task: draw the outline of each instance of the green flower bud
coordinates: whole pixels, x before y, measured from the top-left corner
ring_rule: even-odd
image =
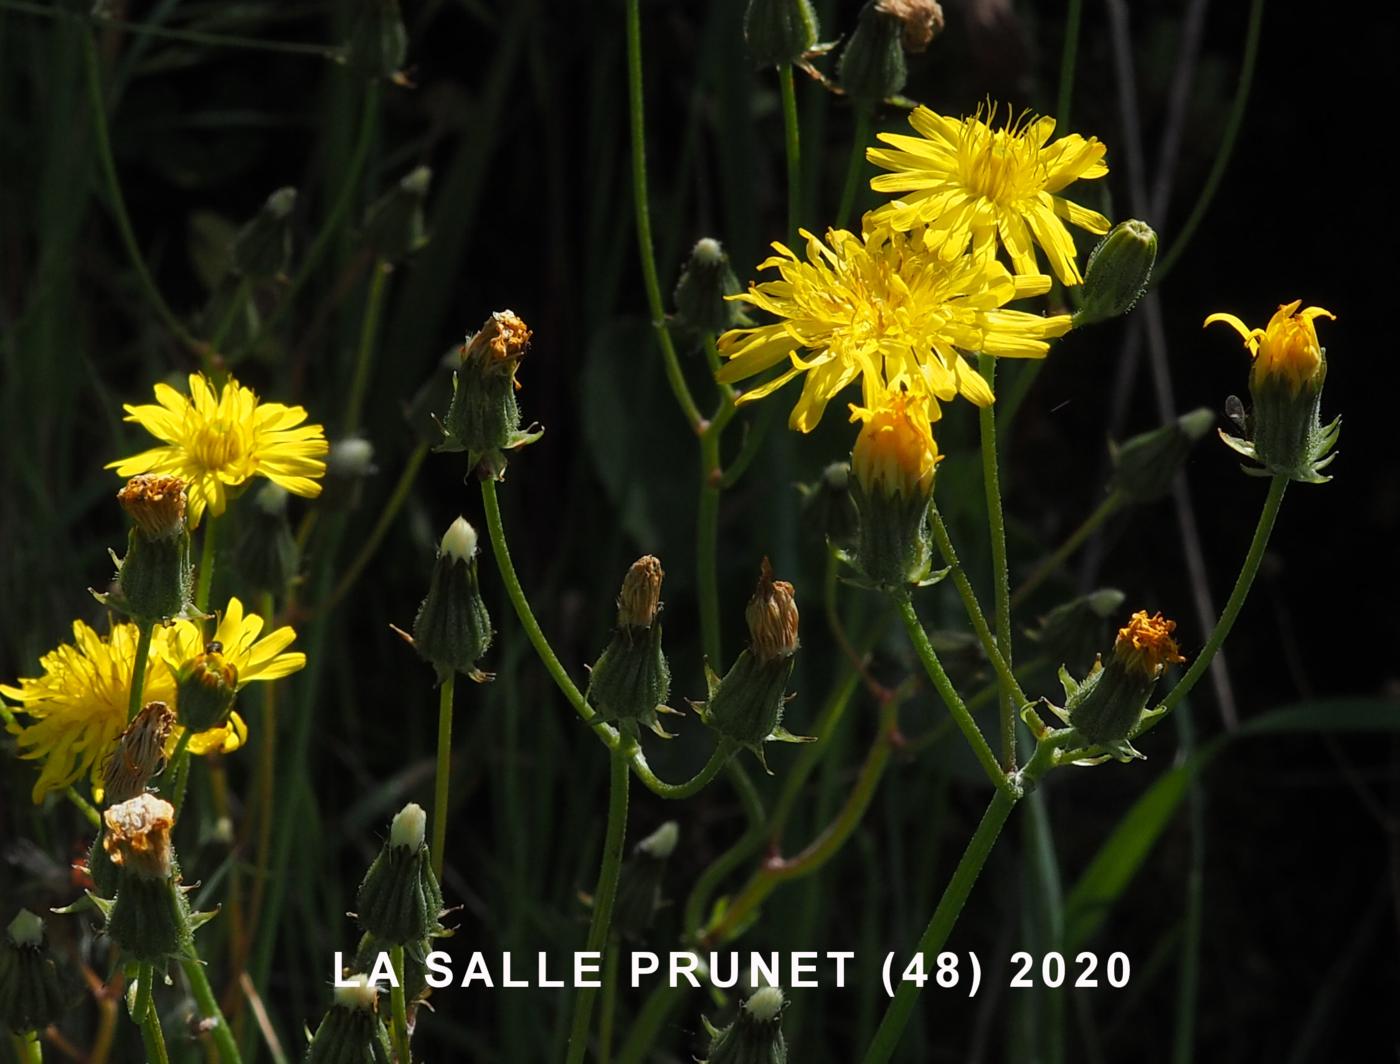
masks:
[[[636,942],[642,941],[652,926],[656,914],[662,905],[662,880],[668,862],[677,844],[679,832],[676,821],[668,821],[636,845],[620,870],[613,917],[613,927],[624,940]]]
[[[391,946],[406,946],[432,936],[440,929],[439,918],[443,910],[443,899],[425,841],[426,815],[419,805],[409,803],[396,815],[391,825],[390,835],[359,886],[357,897],[357,914],[361,927],[366,933]]]
[[[424,203],[431,184],[432,170],[421,165],[404,177],[392,188],[371,205],[367,213],[364,230],[364,241],[377,257],[387,263],[396,263],[404,260],[423,247],[428,241],[424,217]]]
[[[764,987],[755,991],[740,1008],[735,1021],[722,1030],[716,1030],[706,1021],[712,1039],[706,1064],[786,1064],[788,1056],[781,1025],[782,1011],[786,1003],[782,991],[775,987]]]
[[[391,1054],[387,1032],[377,1013],[378,990],[369,984],[367,975],[359,974],[341,980],[352,985],[337,986],[334,991],[333,1003],[324,1015],[307,1049],[304,1059],[305,1064],[390,1064]]]
[[[1150,616],[1143,610],[1132,615],[1128,625],[1120,629],[1107,665],[1096,664],[1087,677],[1076,685],[1062,669],[1061,678],[1066,684],[1066,712],[1070,723],[1089,743],[1107,745],[1126,740],[1138,722],[1156,683],[1168,665],[1185,661],[1172,634],[1176,626],[1159,613]]]
[[[1157,429],[1133,437],[1121,444],[1110,444],[1110,453],[1114,468],[1109,488],[1131,503],[1145,503],[1157,500],[1169,493],[1176,475],[1184,464],[1193,445],[1209,431],[1215,420],[1215,414],[1207,408],[1198,408]]]
[[[125,557],[117,561],[115,588],[108,594],[96,596],[101,602],[126,613],[142,624],[152,624],[176,618],[191,618],[200,616],[193,603],[193,571],[189,535],[185,525],[185,483],[180,477],[146,474],[131,478],[116,497],[133,522]]]
[[[171,804],[150,794],[143,794],[105,810],[103,846],[116,868],[115,900],[106,906],[106,933],[128,958],[141,962],[154,962],[183,952],[192,940],[193,926],[185,891],[178,885],[179,871],[170,837],[175,815]]]
[[[513,311],[494,312],[481,329],[463,345],[460,365],[453,378],[453,400],[440,427],[444,438],[436,451],[454,452],[467,451],[472,467],[482,466],[485,473],[499,479],[505,467],[504,451],[517,449],[537,440],[542,432],[536,429],[520,430],[521,419],[515,393],[518,388],[516,372],[529,347],[531,331]]]
[[[348,66],[370,79],[400,80],[407,53],[408,38],[397,0],[362,0],[361,10],[346,48],[346,61]]]
[[[706,237],[696,243],[682,272],[674,293],[677,320],[685,326],[701,333],[720,333],[736,325],[742,314],[739,304],[725,298],[743,291],[730,265],[729,258],[718,240]]]
[[[329,511],[348,511],[359,507],[364,482],[378,471],[374,463],[374,446],[369,440],[353,435],[332,442],[326,459],[326,469],[320,505]]]
[[[424,660],[433,665],[441,684],[454,672],[462,672],[477,682],[488,682],[492,677],[478,668],[477,663],[490,645],[492,634],[490,617],[480,591],[477,563],[477,533],[464,518],[458,517],[443,536],[431,578],[429,590],[416,615],[412,636],[404,636]]]
[[[176,678],[178,709],[181,723],[194,734],[224,725],[232,709],[238,688],[238,670],[234,664],[224,658],[222,644],[212,641],[205,645],[205,650],[182,668]]]
[[[0,947],[0,1025],[16,1033],[41,1030],[61,1019],[68,1006],[69,988],[48,948],[42,919],[28,910],[21,910],[8,926]]]
[[[1130,311],[1147,288],[1157,253],[1157,235],[1151,227],[1139,220],[1127,220],[1115,226],[1105,235],[1089,257],[1086,267],[1080,308],[1073,316],[1073,327],[1078,327],[1118,317]]]
[[[709,696],[705,703],[692,703],[693,708],[722,739],[752,751],[767,771],[763,745],[767,741],[807,742],[813,738],[792,735],[781,727],[784,705],[791,698],[786,692],[798,646],[798,612],[791,583],[775,580],[767,558],[763,560],[757,589],[745,612],[750,634],[750,647],[742,652],[722,679],[707,669]]]
[[[852,492],[859,515],[859,538],[855,558],[867,578],[880,587],[895,589],[918,583],[929,576],[932,560],[927,519],[938,461],[942,460],[932,433],[927,401],[893,389],[883,394],[871,408],[854,408],[853,418],[864,422],[852,451]]]
[[[664,574],[659,560],[648,554],[634,562],[625,576],[618,602],[617,627],[608,646],[591,669],[587,699],[598,711],[603,720],[620,723],[634,735],[637,723],[644,724],[662,737],[670,737],[659,722],[658,712],[673,712],[664,705],[670,687],[670,669],[662,647],[662,627],[659,621],[661,584]]]
[[[822,535],[829,544],[840,549],[848,549],[857,545],[859,529],[859,513],[851,487],[851,468],[848,462],[835,462],[827,466],[817,482],[797,486],[803,497],[803,525]]]
[[[288,492],[269,480],[252,497],[252,505],[240,509],[240,535],[234,550],[235,566],[253,590],[281,595],[298,573],[301,555],[287,515]]]
[[[859,15],[857,26],[843,50],[838,67],[838,83],[841,89],[856,102],[867,107],[901,92],[907,79],[907,68],[902,40],[904,27],[899,18],[885,11],[879,0],[867,0]]]
[[[272,193],[256,216],[238,231],[231,248],[231,260],[234,271],[247,277],[259,280],[271,279],[283,274],[289,262],[292,249],[291,216],[296,200],[296,188],[284,187]]]
[[[749,52],[759,66],[775,66],[799,60],[816,45],[819,31],[817,17],[810,0],[749,0],[744,19],[744,33]]]
[[[1108,635],[1108,618],[1117,613],[1126,597],[1122,591],[1105,587],[1057,606],[1040,620],[1038,627],[1029,633],[1051,660],[1062,662],[1077,675],[1087,671]]]

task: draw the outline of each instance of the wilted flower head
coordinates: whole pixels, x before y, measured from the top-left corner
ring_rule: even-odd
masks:
[[[154,539],[166,539],[179,534],[184,528],[186,497],[184,481],[178,476],[159,474],[143,474],[130,478],[117,495],[118,502],[137,527],[146,535]]]
[[[104,774],[104,798],[113,805],[126,801],[143,793],[151,780],[161,772],[165,765],[167,747],[175,721],[175,711],[164,702],[152,701],[146,704],[123,732],[116,747],[108,757]]]
[[[1149,616],[1146,611],[1137,611],[1132,615],[1128,624],[1119,630],[1113,649],[1114,656],[1131,672],[1148,679],[1156,679],[1167,664],[1183,663],[1185,659],[1172,635],[1176,627],[1175,622],[1166,618],[1159,612]]]
[[[471,365],[484,372],[496,372],[514,375],[516,367],[528,351],[532,333],[524,321],[512,311],[508,309],[492,313],[481,329],[464,344],[462,351],[463,366]]]
[[[799,647],[798,634],[799,615],[796,605],[793,585],[786,581],[775,580],[770,561],[765,557],[762,562],[759,580],[754,594],[747,605],[745,614],[750,634],[753,653],[761,664],[791,657]]]
[[[664,573],[659,559],[651,555],[645,555],[635,561],[629,569],[624,579],[618,600],[618,627],[648,628],[653,624],[660,609],[660,594]]]
[[[174,808],[169,802],[146,793],[108,808],[103,815],[106,832],[103,837],[103,846],[114,864],[146,880],[166,880],[173,874],[173,858],[169,834],[174,822]]]

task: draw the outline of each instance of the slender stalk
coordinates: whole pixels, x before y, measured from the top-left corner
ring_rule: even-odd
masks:
[[[1117,491],[1110,493],[1058,547],[1040,563],[1030,576],[1017,588],[1010,601],[1013,607],[1021,603],[1071,556],[1093,532],[1124,505],[1127,499]]]
[[[763,844],[768,836],[768,828],[759,797],[749,776],[737,762],[731,761],[729,765],[731,779],[744,805],[748,825],[744,833],[732,846],[713,861],[697,879],[686,902],[683,919],[685,941],[698,943],[710,900],[724,879]]]
[[[101,818],[96,808],[81,795],[71,784],[65,791],[65,795],[69,800],[82,814],[92,827],[96,828],[101,826]]]
[[[992,558],[996,636],[1008,677],[1014,667],[1013,658],[1009,573],[996,436],[996,410],[990,405],[979,409],[980,444]],[[1019,707],[1013,681],[1004,685],[999,713],[1003,768],[1008,774],[1016,771],[1016,714]],[[989,386],[995,386],[996,358],[983,353],[979,358],[979,369]]]
[[[128,723],[135,719],[143,705],[142,700],[154,629],[154,621],[140,620],[138,624],[138,639],[131,680],[127,714]]]
[[[599,1021],[597,1064],[611,1064],[618,988],[618,971],[621,952],[620,943],[613,939],[606,954],[602,978],[603,984],[603,996]]]
[[[169,1064],[168,1052],[158,1014],[153,1002],[153,965],[149,962],[143,962],[138,966],[137,982],[137,994],[132,1016],[139,1026],[150,1064]]]
[[[723,668],[722,645],[717,574],[717,544],[720,489],[718,482],[720,473],[719,434],[707,430],[700,435],[700,481],[696,536],[696,566],[703,652],[710,665],[717,670]]]
[[[930,525],[935,542],[950,570],[950,574],[977,636],[997,675],[999,684],[1010,689],[1020,705],[1024,705],[1026,698],[990,629],[965,570],[962,566],[937,506],[930,506]]]
[[[182,808],[187,789],[189,772],[189,743],[192,737],[192,731],[186,727],[182,732],[169,761],[171,780],[171,802],[177,816]]]
[[[638,244],[644,283],[652,324],[661,348],[666,375],[672,391],[688,423],[697,433],[703,430],[704,420],[684,379],[673,341],[667,328],[651,228],[646,169],[640,0],[627,0],[626,17],[629,105],[633,194]]]
[[[1187,246],[1211,204],[1230,161],[1246,110],[1257,60],[1265,5],[1264,0],[1252,0],[1239,78],[1223,135],[1210,172],[1186,221],[1181,225],[1173,242],[1154,268],[1152,283],[1154,287],[1161,284]]]
[[[239,314],[244,308],[251,293],[251,280],[244,275],[240,280],[224,314],[207,341],[208,354],[219,352],[223,343],[237,319]],[[210,359],[206,356],[206,366]]]
[[[375,345],[388,277],[393,271],[393,265],[380,258],[373,266],[360,335],[356,360],[344,418],[344,433],[353,434],[358,428],[374,362]]]
[[[624,752],[614,749],[610,758],[609,806],[606,835],[598,880],[593,899],[593,913],[585,948],[591,952],[602,951],[608,942],[618,879],[622,863],[627,819],[630,766]],[[592,1010],[597,987],[581,987],[576,996],[566,1064],[582,1064],[586,1054]]]
[[[440,881],[443,871],[448,812],[451,760],[453,700],[456,673],[450,673],[440,686],[437,753],[431,858],[434,873]]]
[[[404,947],[400,945],[391,948],[391,962],[395,976],[391,991],[392,1040],[398,1064],[411,1064],[410,1037],[408,1027],[404,984],[405,980]]]
[[[995,755],[952,684],[928,639],[907,592],[901,591],[893,596],[915,650],[939,695],[972,748],[974,754],[998,792],[1010,790],[1010,781],[999,765]]]
[[[42,1064],[43,1055],[37,1032],[32,1030],[27,1032],[11,1034],[17,1058],[21,1064]]]
[[[860,178],[864,168],[867,143],[870,139],[871,121],[871,108],[862,104],[856,104],[852,151],[849,159],[848,166],[835,224],[838,229],[846,228],[853,208],[860,182]]]
[[[1061,59],[1056,112],[1056,129],[1062,137],[1068,133],[1082,14],[1083,0],[1069,0],[1066,17],[1064,41]]]
[[[1183,699],[1206,672],[1211,661],[1226,639],[1247,597],[1256,576],[1289,481],[1286,476],[1275,475],[1272,479],[1249,549],[1231,594],[1207,642],[1178,684],[1173,688],[1156,708],[1145,714],[1134,732],[1135,736],[1151,728]]]
[[[656,777],[651,770],[639,745],[632,739],[630,749],[623,749],[629,759],[633,773],[648,790],[662,798],[673,800],[687,798],[702,790],[725,766],[735,751],[733,744],[728,739],[721,739],[706,764],[691,779],[679,784],[668,784]]]
[[[195,606],[201,612],[207,612],[212,586],[219,521],[212,513],[207,513],[205,527],[202,539],[201,556],[198,569],[195,596]]]
[[[118,177],[111,146],[101,79],[100,59],[91,31],[83,34],[84,59],[93,129],[101,169],[112,213],[122,241],[145,298],[167,329],[188,348],[197,349],[197,341],[168,305],[159,290],[148,268],[136,239]]]
[[[262,700],[258,766],[256,779],[257,811],[257,839],[255,853],[252,894],[249,909],[249,923],[252,928],[257,926],[265,893],[272,839],[276,790],[276,759],[278,723],[277,684],[273,682],[260,685]],[[273,623],[275,612],[272,593],[263,592],[260,611],[270,627]],[[239,970],[247,963],[247,945],[240,950]]]
[[[789,63],[783,63],[778,68],[784,127],[788,204],[788,228],[790,239],[796,239],[803,215],[801,200],[801,168],[799,119],[793,66]]]

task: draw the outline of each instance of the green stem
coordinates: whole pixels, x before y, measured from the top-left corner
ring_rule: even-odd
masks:
[[[666,375],[672,391],[693,431],[702,432],[704,420],[685,382],[675,348],[667,326],[654,250],[649,207],[646,166],[640,0],[627,0],[626,21],[630,129],[633,194],[638,244],[644,283],[652,324],[661,348]]]
[[[629,762],[623,751],[614,749],[610,755],[609,807],[606,835],[598,880],[593,899],[593,912],[585,948],[588,952],[601,952],[608,942],[618,879],[622,863],[627,819],[630,770]],[[592,1010],[598,988],[585,986],[579,989],[575,1003],[566,1064],[582,1064],[586,1054]]]
[[[227,308],[223,316],[210,336],[207,344],[209,352],[218,352],[240,313],[244,308],[251,291],[251,280],[244,275],[240,280]]]
[[[217,1047],[222,1064],[241,1064],[241,1057],[235,1040],[207,978],[205,967],[192,942],[179,961],[202,1018],[201,1029],[211,1035]]]
[[[1068,132],[1082,14],[1083,0],[1069,0],[1065,26],[1065,35],[1061,58],[1056,115],[1056,129],[1060,136],[1065,136]]]
[[[72,785],[66,788],[65,793],[70,802],[79,810],[92,827],[97,828],[101,826],[101,817],[96,808],[81,795]]]
[[[1276,475],[1272,479],[1247,555],[1230,596],[1207,642],[1178,684],[1173,688],[1156,708],[1145,714],[1133,734],[1138,735],[1152,727],[1184,698],[1204,674],[1228,635],[1247,597],[1256,576],[1289,481],[1288,476]]]
[[[648,790],[664,799],[675,800],[693,796],[706,786],[725,766],[736,749],[728,739],[721,739],[707,762],[691,779],[679,784],[668,784],[656,777],[650,768],[640,747],[632,739],[630,749],[623,749],[629,759],[633,773]]]
[[[793,65],[784,62],[778,68],[784,127],[788,204],[788,228],[790,240],[796,240],[802,217],[801,183],[800,132]]]
[[[138,620],[138,639],[131,680],[127,714],[128,724],[134,719],[143,707],[142,700],[155,622],[146,620]]]
[[[598,1036],[598,1064],[611,1064],[618,988],[618,971],[621,952],[620,943],[613,939],[606,954],[602,978],[603,984],[603,998],[600,1012]]]
[[[132,1016],[139,1026],[150,1064],[168,1064],[169,1057],[158,1013],[155,1008],[153,998],[154,969],[150,962],[143,962],[138,966],[137,979],[137,993]]]
[[[1153,273],[1152,286],[1159,286],[1187,247],[1195,231],[1209,208],[1229,163],[1242,124],[1250,93],[1258,54],[1265,0],[1252,0],[1239,79],[1220,145],[1210,172],[1187,219],[1178,230],[1175,240],[1159,261]]]
[[[348,435],[354,433],[358,428],[374,362],[375,346],[388,276],[393,272],[393,265],[379,258],[374,264],[359,338],[358,350],[344,418],[344,432]]]
[[[729,761],[730,775],[744,807],[748,824],[745,832],[732,846],[713,861],[697,879],[687,900],[683,917],[684,937],[687,942],[698,943],[710,899],[727,876],[761,846],[768,836],[768,827],[759,796],[748,774],[737,761]]]
[[[100,60],[92,33],[83,34],[84,58],[93,128],[99,160],[113,216],[129,259],[137,275],[138,282],[147,301],[170,332],[189,348],[198,348],[197,341],[164,300],[149,270],[136,239],[118,177],[112,152],[101,80]]]
[[[339,581],[326,601],[317,605],[313,612],[328,611],[345,597],[374,555],[406,500],[418,473],[428,453],[429,445],[425,442],[420,442],[410,456],[390,497],[384,505],[372,530],[363,542],[359,551],[344,571]]]
[[[391,962],[395,976],[391,991],[392,1037],[397,1060],[397,1064],[411,1064],[411,1054],[404,983],[405,979],[404,948],[401,944],[391,948]]]
[[[719,435],[706,430],[700,436],[700,482],[696,537],[696,565],[703,652],[711,667],[719,671],[723,666],[717,570],[717,547],[719,499]]]
[[[863,104],[856,104],[853,136],[853,144],[835,224],[838,229],[846,228],[855,200],[865,162],[865,154],[871,128],[871,109]]]
[[[17,1058],[21,1064],[42,1064],[43,1055],[37,1032],[32,1030],[27,1032],[12,1034],[12,1042],[14,1046]]]
[[[190,763],[190,756],[188,746],[193,734],[189,728],[184,728],[170,758],[171,802],[177,816],[182,808],[187,790]]]
[[[451,758],[453,703],[455,673],[450,673],[440,686],[437,754],[431,859],[434,875],[441,880],[443,870],[447,827]]]
[[[1107,496],[1092,513],[1088,515],[1063,543],[1044,559],[1032,574],[1016,590],[1011,599],[1012,607],[1020,604],[1073,554],[1093,532],[1124,505],[1126,498],[1115,490]]]
[[[990,780],[1000,793],[1011,788],[1010,781],[999,765],[995,755],[952,684],[929,641],[907,592],[901,590],[893,596],[915,650],[932,682]]]
[[[996,436],[996,411],[992,404],[979,409],[980,444],[992,559],[996,632],[996,640],[1006,667],[1006,677],[1010,677],[1014,669],[1008,563]],[[1008,774],[1016,771],[1016,716],[1019,706],[1013,681],[1004,684],[999,714],[1003,767]],[[979,370],[990,388],[995,386],[996,358],[983,353],[979,358]]]
[[[218,527],[220,521],[211,513],[207,513],[202,543],[195,595],[195,608],[202,613],[207,612],[212,588]]]
[[[929,508],[930,526],[935,542],[950,570],[950,575],[980,642],[997,675],[999,685],[1013,693],[1019,705],[1024,705],[1027,700],[1010,666],[1005,659],[984,615],[965,570],[962,566],[936,503]]]

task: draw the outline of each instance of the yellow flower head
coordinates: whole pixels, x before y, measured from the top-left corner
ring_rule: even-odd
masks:
[[[105,638],[81,621],[73,622],[73,643],[60,645],[40,658],[41,676],[20,679],[16,686],[0,685],[0,694],[17,703],[27,722],[11,725],[23,758],[44,761],[32,795],[37,804],[49,792],[63,789],[88,773],[96,793],[101,794],[104,769],[125,730],[139,635],[136,623],[116,623]],[[283,652],[296,634],[284,627],[259,640],[263,618],[244,614],[240,600],[231,600],[215,634],[224,647],[223,657],[235,666],[239,684],[282,677],[304,666],[304,654]],[[176,671],[205,650],[198,624],[179,620],[172,626],[154,628],[143,688],[143,703],[164,702],[178,711]],[[195,755],[233,752],[245,742],[248,727],[235,711],[224,725],[193,734],[187,747]],[[166,753],[172,752],[184,730],[178,724],[169,731]]]
[[[948,260],[971,248],[978,257],[993,255],[999,240],[1019,275],[1039,273],[1033,243],[1041,247],[1062,284],[1081,284],[1073,240],[1063,221],[1097,234],[1108,232],[1109,220],[1056,194],[1077,179],[1098,179],[1109,171],[1103,160],[1106,148],[1098,139],[1072,134],[1049,143],[1056,121],[1049,116],[1009,116],[996,128],[996,105],[961,120],[941,115],[921,105],[910,114],[909,122],[919,137],[881,132],[877,137],[893,147],[867,149],[868,160],[892,173],[878,175],[870,181],[873,190],[900,194],[899,198],[874,212],[874,220],[904,232],[926,225],[926,242]]]
[[[320,493],[328,446],[321,425],[302,425],[308,415],[303,407],[260,402],[255,393],[231,378],[217,391],[202,373],[189,376],[189,395],[183,395],[162,382],[154,386],[156,404],[126,405],[127,420],[140,424],[165,444],[108,465],[124,478],[144,473],[171,473],[185,479],[191,527],[198,526],[206,507],[217,517],[225,510],[228,498],[254,476],[263,476],[294,494],[312,498]]]
[[[1042,275],[1014,277],[995,259],[943,261],[923,251],[921,236],[878,228],[859,236],[844,230],[829,230],[825,243],[806,230],[806,262],[783,245],[758,268],[776,270],[780,278],[752,284],[748,292],[734,297],[781,319],[773,324],[731,330],[719,338],[719,351],[730,360],[716,376],[720,382],[742,381],[789,359],[791,368],[739,397],[741,403],[763,398],[801,373],[807,374],[803,392],[790,417],[790,427],[806,433],[816,426],[828,402],[846,386],[861,378],[867,406],[888,387],[901,383],[942,401],[960,394],[982,407],[993,402],[993,391],[960,352],[979,352],[1008,357],[1044,357],[1049,339],[1066,333],[1072,323],[1067,315],[1049,317],[1001,308],[1012,300],[1047,292],[1051,279]]]
[[[1214,313],[1205,319],[1204,326],[1220,321],[1230,325],[1241,337],[1254,359],[1251,375],[1252,382],[1275,380],[1285,383],[1292,394],[1297,395],[1307,381],[1312,380],[1323,365],[1324,358],[1313,321],[1321,316],[1335,321],[1335,315],[1323,308],[1314,306],[1299,311],[1301,299],[1279,307],[1264,329],[1249,329],[1240,318],[1228,313]]]
[[[1180,663],[1186,661],[1172,635],[1176,627],[1175,622],[1166,618],[1159,612],[1150,616],[1144,611],[1137,611],[1131,617],[1128,625],[1119,630],[1114,647],[1114,654],[1129,670],[1149,679],[1156,679],[1165,665]]]
[[[890,388],[880,395],[871,407],[851,406],[851,420],[863,422],[852,453],[852,472],[866,492],[879,490],[888,495],[901,495],[907,498],[917,494],[927,497],[932,491],[935,468],[941,458],[932,434],[928,402],[924,397]]]

